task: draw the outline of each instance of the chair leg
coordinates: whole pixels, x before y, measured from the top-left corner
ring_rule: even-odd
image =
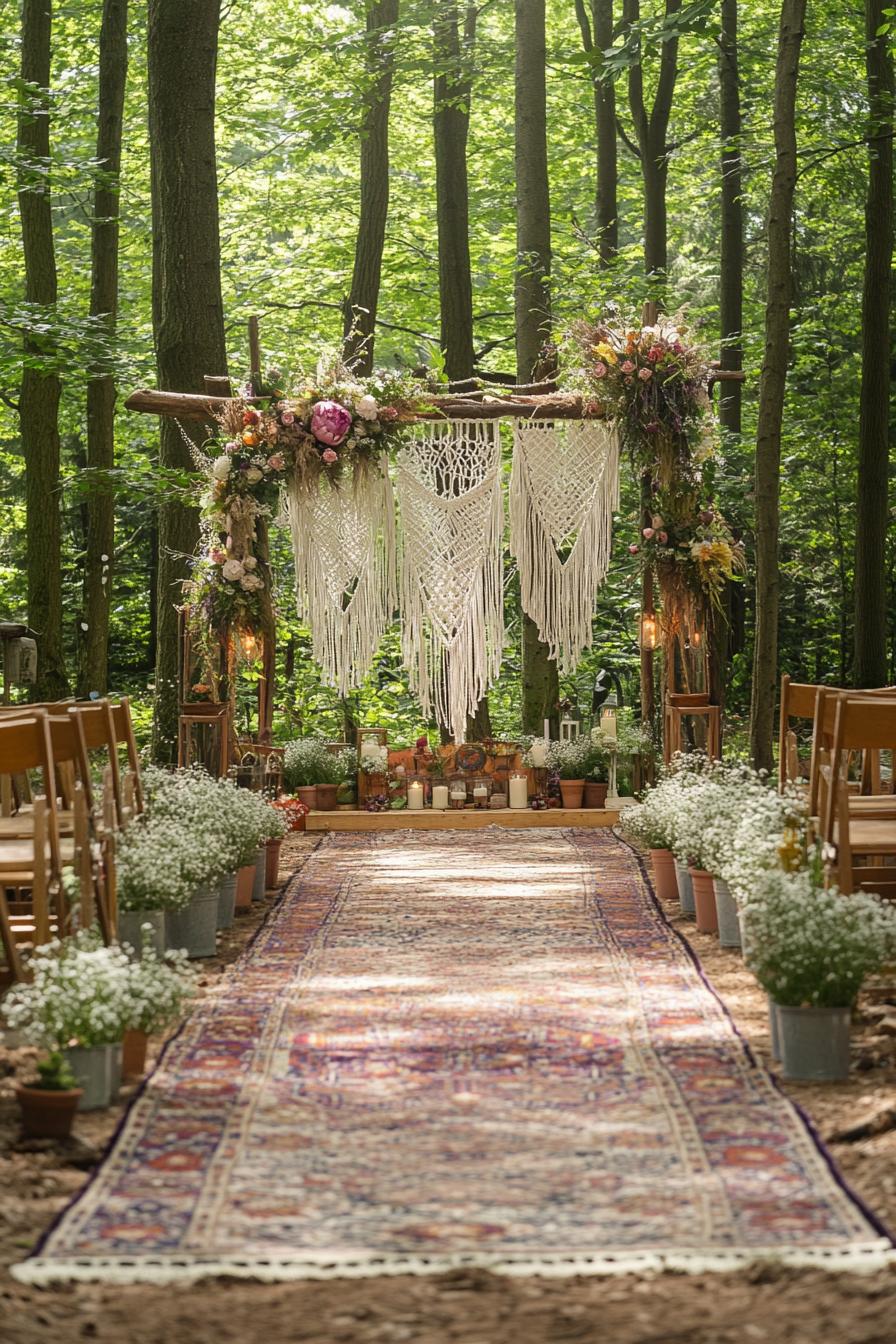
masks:
[[[47,843],[46,802],[42,797],[34,801],[33,822],[34,860],[34,871],[32,891],[32,903],[34,923],[34,941],[36,946],[45,944],[51,940],[46,854]]]
[[[76,871],[79,879],[80,893],[79,923],[81,928],[91,928],[96,916],[93,886],[93,875],[89,828],[86,805],[83,790],[76,789],[74,801],[74,831]]]
[[[0,889],[0,937],[4,950],[8,969],[15,981],[22,981],[26,979],[25,969],[20,955],[10,923],[6,901],[5,892]]]

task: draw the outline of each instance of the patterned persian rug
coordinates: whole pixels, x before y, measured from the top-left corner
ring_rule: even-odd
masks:
[[[887,1258],[892,1244],[843,1184],[799,1114],[755,1062],[680,939],[663,918],[634,854],[610,832],[496,831],[335,836],[316,851],[237,965],[168,1046],[93,1180],[16,1275],[32,1282],[80,1278],[166,1282],[220,1273],[270,1279],[433,1272],[467,1264],[518,1274],[608,1273],[647,1269],[724,1270],[760,1257],[839,1268],[872,1268]]]

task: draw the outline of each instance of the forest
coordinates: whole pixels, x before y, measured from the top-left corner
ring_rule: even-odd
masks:
[[[872,687],[896,680],[894,549],[889,530],[890,273],[892,252],[893,12],[880,0],[818,8],[793,0],[621,0],[319,3],[199,0],[128,5],[127,0],[4,3],[0,268],[0,617],[28,622],[39,636],[38,698],[128,692],[146,739],[157,706],[156,756],[172,753],[178,586],[197,541],[196,474],[182,425],[125,411],[125,397],[139,386],[201,392],[205,375],[246,380],[248,318],[258,315],[265,366],[312,371],[323,352],[344,349],[366,365],[429,370],[443,380],[491,374],[530,379],[546,339],[576,316],[614,304],[636,314],[646,299],[679,313],[712,357],[746,377],[715,388],[723,441],[713,494],[747,553],[747,574],[729,589],[722,652],[729,742],[770,765],[774,688],[782,670],[797,680]],[[638,704],[640,578],[630,550],[642,522],[636,477],[624,472],[611,566],[598,598],[593,647],[561,685],[520,608],[513,565],[506,577],[507,647],[487,708],[493,733],[530,732],[560,695],[587,707],[597,669],[610,669],[627,704]],[[381,723],[411,741],[421,723],[392,630],[362,691],[345,700],[322,683],[296,612],[287,536],[272,529],[278,638],[275,733],[282,739],[313,725],[333,735],[352,722]]]

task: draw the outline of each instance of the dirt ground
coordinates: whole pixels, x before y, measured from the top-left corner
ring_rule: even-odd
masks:
[[[123,1105],[78,1119],[76,1137],[66,1146],[20,1139],[12,1081],[29,1073],[33,1050],[0,1050],[0,1344],[61,1344],[86,1339],[137,1344],[210,1344],[219,1341],[319,1344],[550,1344],[566,1341],[619,1344],[896,1344],[896,1268],[871,1275],[835,1275],[763,1265],[727,1275],[549,1279],[507,1279],[476,1270],[441,1275],[267,1285],[223,1278],[184,1288],[83,1284],[39,1289],[18,1284],[7,1274],[8,1265],[22,1258],[88,1177],[118,1123]],[[863,997],[854,1034],[854,1068],[850,1081],[840,1085],[787,1085],[787,1092],[806,1109],[854,1189],[889,1227],[896,1227],[896,981],[876,983]],[[712,982],[758,1056],[768,1063],[765,1004],[739,957],[684,923],[682,928]],[[203,962],[203,977],[208,984],[238,955],[272,903],[272,898],[239,919],[214,961]],[[315,841],[297,835],[284,848],[281,878],[300,865]]]

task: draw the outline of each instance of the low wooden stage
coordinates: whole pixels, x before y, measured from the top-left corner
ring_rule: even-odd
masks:
[[[406,829],[434,830],[475,829],[493,826],[508,828],[553,828],[566,827],[589,828],[612,827],[619,821],[619,811],[608,809],[550,809],[541,811],[508,809],[422,810],[401,810],[376,813],[355,810],[312,811],[306,817],[306,830],[310,832],[333,831],[353,832],[394,831]]]

